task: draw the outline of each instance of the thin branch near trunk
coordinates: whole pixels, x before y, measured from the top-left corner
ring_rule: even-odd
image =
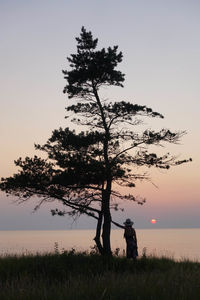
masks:
[[[113,163],[117,158],[118,157],[122,154],[134,148],[139,146],[140,145],[144,143],[144,141],[141,142],[136,144],[135,144],[125,149],[117,154],[112,160]]]
[[[73,206],[73,209],[77,209],[81,211],[82,210],[88,210],[95,213],[100,213],[100,210],[94,208],[89,206],[76,203],[73,202],[66,199],[62,197],[60,197],[56,195],[49,195],[49,193],[42,192],[36,191],[38,192],[33,192],[32,190],[28,189],[26,189],[28,192],[33,193],[36,195],[37,193],[40,197],[43,196],[44,196],[44,199],[42,200],[49,199],[56,199],[62,201],[62,203],[68,206]],[[26,201],[25,199],[24,202]]]

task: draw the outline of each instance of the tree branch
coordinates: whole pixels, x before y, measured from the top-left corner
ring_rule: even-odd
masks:
[[[115,222],[112,220],[111,219],[111,223],[112,223],[118,227],[124,229],[125,229],[125,226],[120,225],[119,223]]]

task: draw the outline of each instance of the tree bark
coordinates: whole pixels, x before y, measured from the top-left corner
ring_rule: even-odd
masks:
[[[103,244],[104,254],[107,255],[112,255],[110,239],[111,227],[111,223],[110,204],[110,191],[108,190],[104,190],[102,196],[102,208],[104,219],[102,235]]]
[[[101,242],[100,237],[101,233],[102,221],[102,213],[99,213],[99,217],[98,219],[96,231],[96,235],[94,239],[95,242],[100,254],[103,255],[104,255],[104,249]]]

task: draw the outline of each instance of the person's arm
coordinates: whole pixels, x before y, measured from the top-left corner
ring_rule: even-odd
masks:
[[[120,225],[119,223],[115,222],[112,220],[111,222],[118,227],[123,228],[121,229],[125,229],[125,226]]]

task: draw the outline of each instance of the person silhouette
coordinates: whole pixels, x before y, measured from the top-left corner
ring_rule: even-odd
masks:
[[[126,241],[126,256],[127,258],[131,258],[136,259],[136,258],[138,255],[137,239],[135,229],[131,226],[134,224],[128,217],[124,223],[124,237]]]
[[[124,226],[112,220],[112,223],[118,227],[124,229],[124,237],[126,241],[126,256],[127,258],[131,258],[136,259],[136,258],[138,255],[138,250],[136,233],[135,229],[132,227],[134,223],[134,222],[130,221],[132,220],[128,218],[123,224],[124,224]]]

